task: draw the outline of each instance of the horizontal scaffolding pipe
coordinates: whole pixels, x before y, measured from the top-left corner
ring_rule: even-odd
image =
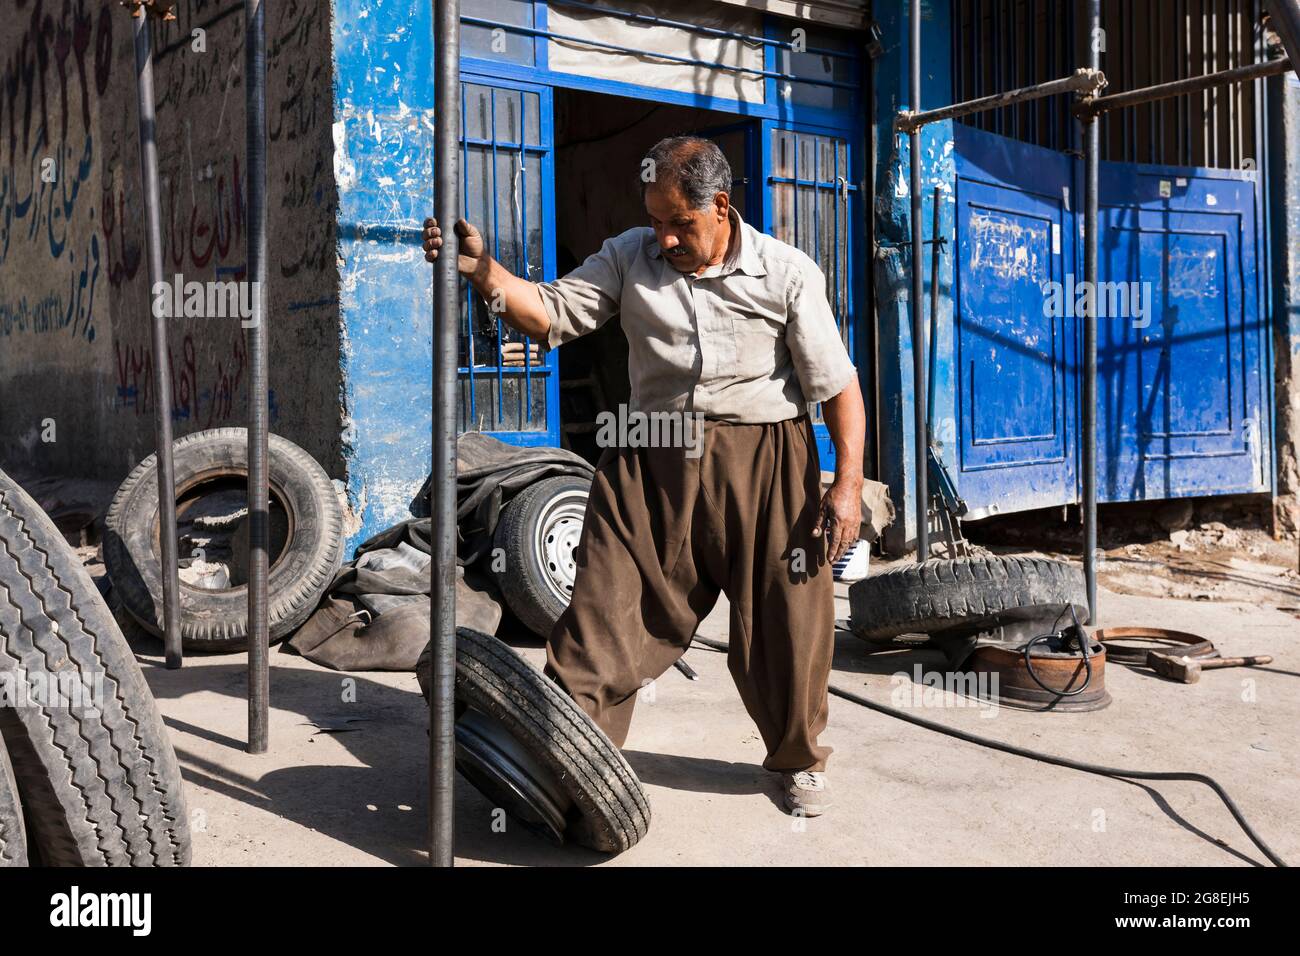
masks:
[[[909,133],[933,123],[1067,93],[1081,93],[1094,95],[1107,85],[1104,73],[1099,70],[1079,69],[1073,75],[1043,83],[1016,89],[923,112],[901,111],[894,124],[897,131]]]
[[[1290,58],[1284,57],[1254,64],[1101,97],[1087,97],[1075,106],[1075,112],[1082,117],[1096,116],[1109,111],[1137,106],[1164,99],[1201,92],[1215,87],[1253,80],[1287,72],[1291,67]]]

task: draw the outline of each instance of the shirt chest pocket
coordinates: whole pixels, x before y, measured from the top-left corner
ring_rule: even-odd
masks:
[[[785,310],[778,311],[769,303],[749,298],[729,303],[730,330],[733,343],[738,376],[746,378],[771,375],[775,368],[780,367],[785,349]]]

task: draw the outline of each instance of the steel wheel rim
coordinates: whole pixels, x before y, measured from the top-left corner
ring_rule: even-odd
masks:
[[[490,715],[471,707],[458,718],[455,727],[457,768],[473,785],[525,827],[559,845],[563,845],[568,811],[572,803],[553,773],[523,747],[501,723]]]
[[[565,607],[571,601],[576,573],[576,549],[580,540],[588,493],[574,490],[563,493],[550,501],[539,518],[534,539],[534,556],[549,591]]]

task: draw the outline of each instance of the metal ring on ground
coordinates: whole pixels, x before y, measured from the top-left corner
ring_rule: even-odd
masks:
[[[1105,646],[1110,661],[1135,666],[1149,666],[1148,660],[1150,653],[1171,653],[1177,656],[1203,659],[1219,657],[1219,652],[1211,642],[1195,634],[1161,628],[1145,627],[1111,627],[1096,630],[1091,637]],[[1155,646],[1133,646],[1129,643],[1116,643],[1121,642],[1147,641]]]
[[[1027,710],[1058,712],[1085,712],[1102,709],[1113,701],[1105,687],[1106,647],[1094,640],[1089,649],[1092,676],[1085,689],[1077,694],[1069,694],[1077,686],[1082,687],[1087,672],[1083,660],[1077,653],[1035,649],[1033,654],[1035,671],[1039,680],[1032,679],[1025,665],[1024,652],[1019,648],[994,645],[981,646],[972,653],[965,667],[972,672],[998,678],[994,694],[998,705]],[[1040,684],[1045,684],[1053,690],[1045,690]]]

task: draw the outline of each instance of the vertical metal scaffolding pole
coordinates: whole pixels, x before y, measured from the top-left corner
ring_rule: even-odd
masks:
[[[1090,622],[1095,625],[1098,621],[1096,585],[1097,511],[1096,469],[1097,355],[1097,321],[1094,295],[1092,306],[1084,313],[1084,369],[1082,395],[1082,476],[1084,537],[1083,544],[1083,561]],[[1099,244],[1098,229],[1098,204],[1100,137],[1099,117],[1091,115],[1084,121],[1085,149],[1084,190],[1085,236],[1085,280],[1093,290],[1097,289]],[[1088,0],[1086,37],[1088,67],[1100,71],[1101,0]]]
[[[938,278],[940,270],[940,252],[943,245],[940,238],[941,224],[941,188],[937,185],[932,192],[931,273],[930,309],[928,324],[926,416],[927,443],[933,442],[932,430],[934,421],[936,397],[938,318],[940,288]]]
[[[171,371],[166,314],[154,305],[151,309],[151,342],[154,360],[154,396],[155,430],[158,467],[159,529],[163,594],[163,631],[166,667],[174,670],[183,664],[179,617],[178,549],[172,436]],[[136,7],[133,12],[134,45],[137,77],[139,132],[149,282],[151,290],[163,280],[163,262],[155,102],[152,67],[151,39],[148,18],[143,7]]]
[[[911,314],[911,339],[913,363],[914,447],[914,480],[917,562],[923,562],[929,557],[926,411],[927,379],[923,291],[923,242],[920,128],[913,128],[909,134],[909,147],[912,245],[910,310]],[[920,0],[910,0],[909,20],[910,34],[910,108],[913,113],[921,112],[921,49]]]
[[[269,410],[267,373],[266,200],[265,13],[264,0],[245,0],[246,138],[249,237],[246,281],[254,282],[248,333],[248,349],[250,370],[248,448],[249,583],[248,588],[248,753],[266,753],[269,742],[269,649],[267,588],[269,487],[267,467]]]
[[[459,0],[433,0],[435,67],[435,208],[444,241],[433,275],[433,345],[431,531],[431,639],[433,647],[431,671],[429,765],[430,864],[447,868],[454,864],[454,736],[456,509],[457,342],[459,321],[458,243],[454,230],[458,211],[460,115],[459,70]]]

